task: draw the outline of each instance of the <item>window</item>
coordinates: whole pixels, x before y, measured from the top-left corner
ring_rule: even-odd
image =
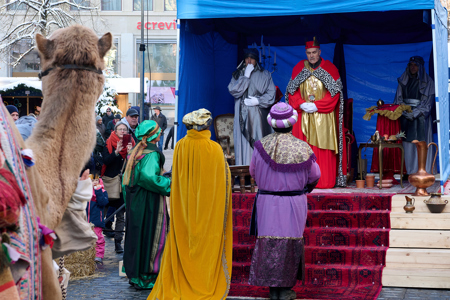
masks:
[[[150,99],[151,103],[161,105],[173,105],[175,102],[175,94],[176,66],[176,43],[150,43],[146,45],[145,58],[145,77],[149,79],[151,78],[150,89]],[[139,51],[139,44],[137,44],[137,64],[136,62],[137,70],[137,77],[139,77],[142,70],[142,52]],[[151,73],[150,72],[149,63],[150,61]]]
[[[121,0],[101,0],[101,9],[104,11],[121,11],[122,9]]]
[[[18,3],[14,3],[12,4],[8,6],[7,5],[7,10],[25,10],[27,9],[27,5],[23,3],[19,4]],[[13,1],[11,0],[6,1],[9,3],[10,3]]]
[[[144,1],[144,10],[149,10],[149,11],[153,10],[152,6],[153,2],[153,0],[133,0],[133,10],[136,11],[141,11],[141,2]]]
[[[90,7],[90,1],[88,0],[71,0],[72,3],[76,4],[81,6]],[[74,11],[75,10],[79,10],[76,6],[72,6],[71,4],[70,9],[70,10]]]
[[[115,40],[113,46],[107,53],[104,58],[106,70],[107,73],[118,74],[118,42],[119,41]]]
[[[18,65],[12,68],[12,77],[22,77],[25,75],[20,73],[37,73],[35,74],[30,74],[25,76],[32,77],[33,75],[37,76],[37,74],[40,70],[40,60],[37,49],[35,49],[23,57]],[[12,51],[12,58],[16,58],[23,54],[31,48],[32,44],[31,40],[21,40],[15,44]]]
[[[165,10],[166,11],[175,11],[176,9],[176,0],[164,0]]]

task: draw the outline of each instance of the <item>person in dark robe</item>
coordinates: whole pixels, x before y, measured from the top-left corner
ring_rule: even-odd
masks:
[[[406,112],[405,110],[400,118],[401,130],[405,132],[406,137],[402,142],[405,152],[405,162],[407,173],[410,174],[416,173],[418,169],[418,159],[416,145],[411,143],[413,140],[432,142],[432,127],[431,112],[435,95],[434,80],[425,72],[424,62],[423,58],[419,56],[413,56],[410,59],[405,71],[398,79],[398,86],[394,101],[394,104],[403,104],[411,106],[412,112]],[[431,170],[435,150],[431,147],[427,153],[426,166],[427,173],[435,174],[437,170]]]

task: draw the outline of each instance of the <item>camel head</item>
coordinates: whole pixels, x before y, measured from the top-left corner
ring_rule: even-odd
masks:
[[[36,43],[41,59],[41,69],[45,70],[53,66],[70,65],[68,64],[83,66],[92,66],[101,70],[105,67],[103,58],[112,46],[112,37],[111,33],[106,33],[99,40],[94,31],[81,25],[75,25],[57,30],[47,39],[40,34],[36,34]]]

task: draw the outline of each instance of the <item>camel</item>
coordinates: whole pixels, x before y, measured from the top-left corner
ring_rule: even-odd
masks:
[[[71,196],[74,192],[82,169],[88,160],[95,145],[95,123],[94,110],[96,102],[102,92],[105,79],[101,72],[105,67],[103,58],[112,45],[112,33],[107,33],[99,39],[91,29],[80,25],[74,25],[67,28],[56,30],[48,40],[40,34],[36,34],[36,44],[41,58],[43,103],[39,120],[30,137],[24,142],[16,128],[12,126],[17,141],[21,148],[28,148],[33,151],[36,165],[28,168],[26,172],[34,204],[34,209],[42,224],[53,230],[59,224],[66,209]],[[61,291],[57,277],[53,269],[51,248],[41,251],[37,257],[41,259],[41,279],[42,293],[35,299],[62,299]],[[8,118],[8,123],[13,124],[12,119]]]

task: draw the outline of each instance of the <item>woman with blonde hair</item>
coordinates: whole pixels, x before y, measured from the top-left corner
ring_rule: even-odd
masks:
[[[127,219],[126,225],[127,233],[125,239],[125,248],[123,264],[131,285],[138,289],[153,289],[159,271],[166,238],[168,233],[168,217],[166,203],[164,197],[170,194],[171,179],[162,176],[165,158],[156,145],[160,138],[161,130],[156,122],[147,120],[139,124],[135,132],[137,139],[141,141],[136,145],[129,156],[123,179],[123,183],[125,194],[126,211]]]

